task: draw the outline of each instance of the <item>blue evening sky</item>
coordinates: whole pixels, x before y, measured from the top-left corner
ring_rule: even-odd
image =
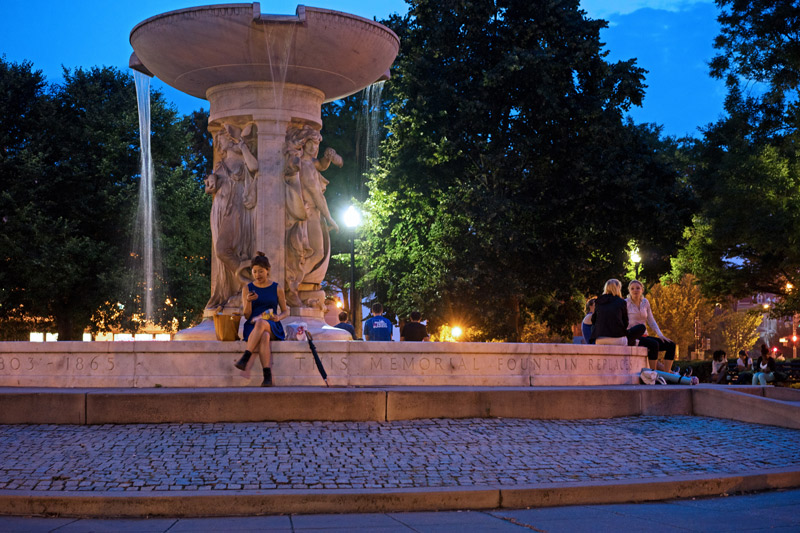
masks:
[[[592,18],[605,18],[610,26],[602,34],[610,60],[637,58],[638,64],[647,70],[647,94],[642,108],[635,108],[631,114],[636,122],[653,122],[664,126],[664,133],[671,135],[697,135],[697,128],[714,121],[721,115],[724,96],[724,84],[709,78],[707,63],[713,55],[712,41],[718,31],[716,20],[717,11],[712,0],[582,0],[582,6]],[[28,60],[52,82],[61,81],[62,65],[69,68],[109,65],[125,69],[132,50],[128,41],[130,31],[140,21],[163,12],[215,2],[168,0],[41,0],[34,2],[23,0],[2,0],[4,28],[0,35],[0,53],[13,62]],[[408,7],[404,0],[318,0],[310,5],[342,11],[380,20],[394,13],[405,13]],[[201,107],[207,108],[207,102],[183,94],[158,82],[153,82],[184,114]],[[261,2],[261,13],[294,14],[298,1],[274,0]]]

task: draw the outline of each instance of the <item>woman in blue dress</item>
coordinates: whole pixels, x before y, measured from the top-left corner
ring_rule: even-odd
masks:
[[[270,340],[284,340],[285,334],[280,320],[287,317],[289,313],[285,298],[284,289],[270,279],[270,264],[268,258],[261,252],[257,252],[257,256],[253,259],[251,269],[254,281],[245,286],[242,293],[243,313],[247,320],[244,325],[243,332],[244,339],[247,343],[247,348],[240,360],[235,363],[235,367],[241,370],[245,370],[253,352],[258,352],[262,366],[264,378],[261,387],[272,387],[271,359]]]

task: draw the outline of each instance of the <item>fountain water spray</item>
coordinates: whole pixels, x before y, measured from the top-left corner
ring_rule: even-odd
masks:
[[[134,78],[137,92],[141,162],[141,172],[134,247],[134,254],[141,259],[143,278],[143,293],[142,297],[143,313],[146,322],[153,324],[155,316],[155,272],[160,269],[155,265],[160,262],[158,240],[155,219],[156,208],[154,194],[154,169],[152,157],[150,140],[151,134],[150,105],[150,77],[134,70]]]

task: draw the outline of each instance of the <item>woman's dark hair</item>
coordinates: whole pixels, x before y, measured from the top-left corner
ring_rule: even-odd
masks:
[[[760,349],[761,351],[762,356],[765,356],[769,354],[769,349],[766,344],[762,344]]]
[[[267,269],[271,269],[270,263],[268,259],[263,252],[258,251],[256,256],[252,259],[251,268],[257,266]]]
[[[585,311],[584,312],[588,314],[590,311],[590,306],[596,302],[596,298],[592,297],[586,301],[585,307]]]
[[[738,354],[739,356],[745,360],[747,359],[747,354],[744,350],[740,350]]]
[[[713,357],[715,361],[721,361],[726,358],[724,357],[726,356],[726,352],[722,350],[718,350],[713,353]]]

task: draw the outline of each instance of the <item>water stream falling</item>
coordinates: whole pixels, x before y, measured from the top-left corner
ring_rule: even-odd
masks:
[[[383,139],[382,122],[382,93],[385,82],[379,81],[365,88],[362,93],[361,104],[361,109],[357,119],[357,127],[356,156],[358,160],[359,172],[356,185],[352,188],[353,196],[360,201],[364,200],[363,194],[364,190],[363,182],[378,159],[380,143]]]
[[[269,65],[270,76],[275,109],[283,109],[283,98],[286,79],[296,31],[296,24],[281,27],[271,28],[264,32],[265,43]],[[282,134],[286,132],[280,130],[284,127],[279,121],[275,121],[276,134]]]
[[[366,120],[366,126],[365,130],[366,138],[366,148],[365,152],[367,164],[364,172],[368,172],[377,159],[378,155],[378,148],[382,137],[381,132],[382,104],[382,93],[385,81],[379,81],[365,88],[364,109],[363,114]]]
[[[134,78],[136,86],[139,118],[139,128],[141,152],[141,173],[133,256],[140,258],[143,277],[142,294],[141,300],[143,317],[147,323],[153,323],[155,316],[156,273],[160,268],[160,258],[155,218],[156,208],[154,194],[154,169],[150,143],[151,133],[150,110],[150,77],[134,70]]]

